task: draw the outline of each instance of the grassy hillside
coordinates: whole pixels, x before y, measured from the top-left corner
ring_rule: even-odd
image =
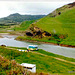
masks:
[[[23,22],[19,25],[14,26],[12,29],[12,30],[17,31],[25,31],[27,28],[28,30],[28,28],[30,25],[31,24],[36,21],[34,20],[30,20],[32,21],[25,21]]]
[[[66,5],[56,10],[52,13],[41,19],[39,21],[34,24],[36,26],[45,31],[49,32],[50,34],[50,32],[56,34],[63,34],[68,35],[68,37],[59,43],[64,44],[71,45],[75,45],[75,6],[70,7],[72,6],[70,5]]]
[[[0,47],[0,55],[2,55],[11,60],[14,59],[19,63],[29,63],[36,64],[37,68],[37,72],[52,73],[60,73],[60,75],[61,75],[62,72],[64,74],[62,75],[66,74],[64,73],[69,74],[70,71],[75,71],[75,64],[70,63],[73,62],[75,61],[75,60],[70,58],[67,58],[63,61],[64,60],[62,59],[66,57],[61,58],[63,57],[61,57],[57,55],[51,53],[41,50],[40,49],[37,53],[36,51],[34,52],[20,52],[16,50],[18,48],[9,49],[11,48],[4,48]]]

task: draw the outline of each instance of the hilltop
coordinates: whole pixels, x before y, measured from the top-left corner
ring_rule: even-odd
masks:
[[[9,16],[2,18],[0,18],[0,25],[11,25],[18,24],[24,21],[29,20],[36,20],[41,18],[45,16],[46,15],[22,15],[18,13],[13,13],[15,14],[10,14]]]

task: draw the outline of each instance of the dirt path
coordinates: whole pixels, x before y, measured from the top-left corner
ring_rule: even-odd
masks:
[[[0,35],[8,35],[10,33],[0,33]]]
[[[31,52],[34,53],[39,54],[45,56],[53,58],[57,60],[62,61],[73,64],[75,64],[75,62],[68,61],[63,59],[51,56],[46,55],[41,53],[35,52]]]
[[[30,51],[32,52],[30,53],[35,53],[41,55],[53,58],[57,60],[69,63],[74,64],[75,64],[75,62],[68,61],[63,59],[51,56],[46,55],[41,53],[35,52]],[[10,48],[5,48],[8,49],[16,50],[18,49]]]

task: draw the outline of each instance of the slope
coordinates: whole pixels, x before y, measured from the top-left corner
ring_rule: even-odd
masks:
[[[57,9],[52,13],[43,18],[42,18],[35,23],[33,24],[36,26],[45,31],[49,32],[50,33],[59,34],[63,34],[67,35],[67,38],[64,39],[61,43],[61,44],[74,45],[75,45],[75,41],[74,43],[75,39],[75,3],[71,3],[71,4],[66,5],[58,9]]]

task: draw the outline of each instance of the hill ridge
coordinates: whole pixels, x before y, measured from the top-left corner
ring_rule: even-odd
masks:
[[[22,15],[18,13],[13,13],[15,14],[10,14],[9,16],[2,18],[0,18],[0,24],[6,24],[7,22],[7,26],[9,23],[11,26],[11,23],[18,24],[24,21],[29,20],[36,20],[44,17],[46,15]]]

